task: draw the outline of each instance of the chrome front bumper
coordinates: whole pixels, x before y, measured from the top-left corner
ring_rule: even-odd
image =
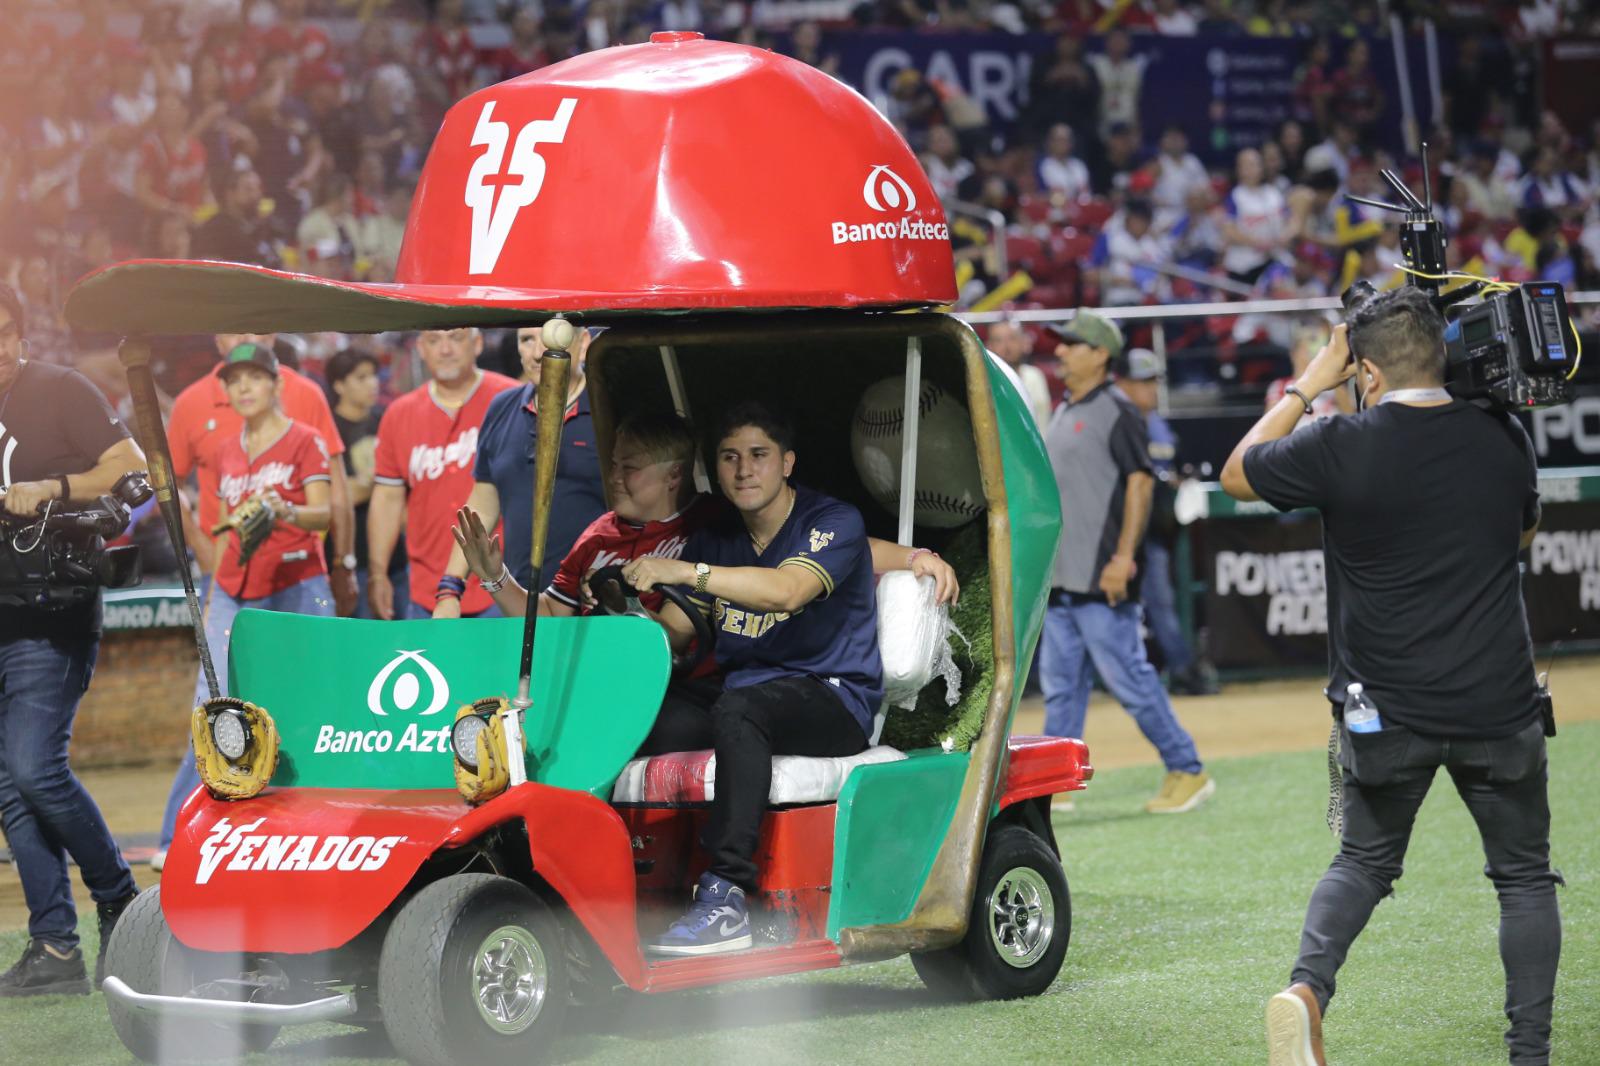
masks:
[[[277,1026],[336,1021],[353,1016],[357,1009],[355,996],[350,992],[299,1004],[280,1004],[244,1002],[146,994],[135,991],[118,977],[106,977],[103,986],[104,994],[129,1010],[167,1018],[179,1018],[222,1023],[257,1024]]]

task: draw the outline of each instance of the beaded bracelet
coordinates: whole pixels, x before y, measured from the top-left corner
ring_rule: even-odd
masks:
[[[919,555],[926,554],[930,555],[935,558],[939,558],[938,553],[926,548],[914,548],[909,552],[905,565],[907,569],[910,569]]]
[[[459,597],[466,591],[466,579],[446,574],[439,579],[436,591],[441,594],[446,593],[452,593]]]
[[[491,581],[487,580],[481,581],[481,587],[492,595],[501,591],[510,580],[512,576],[507,565],[503,563],[499,577]]]

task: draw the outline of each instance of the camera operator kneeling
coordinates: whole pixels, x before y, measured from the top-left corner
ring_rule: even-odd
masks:
[[[1337,725],[1344,799],[1340,850],[1311,896],[1289,989],[1271,998],[1267,1012],[1271,1064],[1323,1064],[1321,1020],[1347,952],[1401,872],[1414,818],[1439,767],[1444,766],[1477,824],[1501,907],[1499,944],[1506,975],[1507,1048],[1513,1064],[1547,1064],[1561,927],[1550,861],[1545,738],[1530,637],[1520,592],[1517,552],[1531,540],[1539,518],[1536,463],[1528,436],[1513,417],[1453,399],[1444,390],[1443,322],[1422,291],[1409,287],[1378,296],[1352,314],[1347,335],[1358,361],[1352,366],[1342,325],[1296,384],[1236,447],[1222,474],[1223,488],[1239,500],[1263,499],[1281,510],[1306,507],[1322,512],[1327,581],[1331,702]],[[1317,396],[1360,374],[1366,409],[1357,415],[1326,417],[1296,433],[1295,426]],[[1345,694],[1359,682],[1380,718],[1352,729],[1345,721]]]
[[[138,890],[96,804],[68,767],[68,747],[76,709],[94,670],[101,629],[100,600],[95,594],[80,604],[55,608],[0,606],[0,819],[29,907],[29,942],[19,962],[0,976],[0,997],[88,993],[90,988],[81,952],[67,858],[75,860],[98,909],[101,951],[95,983],[103,970],[104,945],[113,924]],[[68,500],[92,501],[109,494],[124,475],[145,468],[143,456],[100,392],[75,370],[24,360],[23,311],[14,292],[0,285],[0,470],[4,484],[3,508],[8,514],[32,517],[47,509],[59,512]]]

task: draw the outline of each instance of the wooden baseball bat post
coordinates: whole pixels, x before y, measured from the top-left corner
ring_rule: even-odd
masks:
[[[539,574],[544,563],[556,472],[564,424],[571,365],[570,349],[576,336],[576,329],[566,319],[554,318],[543,324],[541,339],[545,348],[537,394],[538,418],[532,541],[530,557],[532,572],[525,615],[518,690],[507,719],[508,746],[512,747],[512,784],[519,784],[522,742],[522,715],[531,705],[531,672],[537,622]]]
[[[190,569],[181,513],[182,502],[176,490],[169,445],[163,425],[159,403],[149,367],[150,351],[148,344],[139,338],[127,338],[119,346],[119,359],[127,374],[135,415],[135,434],[148,460],[150,480],[157,497],[158,508],[166,525],[178,561],[200,660],[210,699],[218,698],[220,690],[204,626],[204,620]]]

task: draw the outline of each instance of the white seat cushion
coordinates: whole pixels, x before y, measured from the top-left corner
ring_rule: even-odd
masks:
[[[713,750],[669,753],[630,761],[624,768],[613,789],[612,803],[624,804],[678,806],[710,803],[714,799],[716,762]],[[849,757],[819,758],[795,756],[774,756],[769,803],[774,806],[830,802],[836,799],[850,773],[858,766],[898,761],[907,757],[901,752],[888,746],[875,746]]]

